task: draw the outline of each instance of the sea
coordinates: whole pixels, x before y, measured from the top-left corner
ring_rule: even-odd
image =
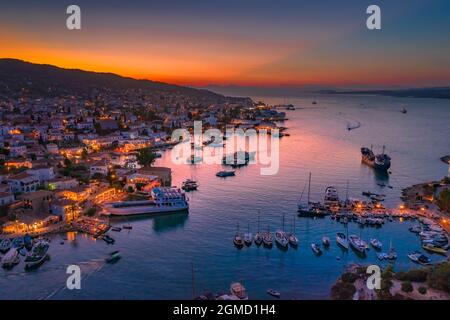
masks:
[[[311,201],[322,201],[326,186],[335,186],[341,198],[347,197],[364,199],[362,190],[386,195],[385,206],[394,209],[401,204],[400,196],[402,189],[413,184],[441,179],[449,174],[449,165],[440,161],[440,157],[450,154],[450,100],[392,97],[372,95],[304,95],[298,98],[253,97],[270,104],[294,104],[295,110],[286,111],[288,120],[278,125],[286,127],[289,135],[279,139],[279,171],[273,175],[261,175],[262,164],[253,164],[237,169],[235,177],[219,178],[214,174],[226,168],[219,164],[174,164],[170,150],[164,152],[154,165],[171,167],[173,185],[180,186],[183,180],[194,177],[199,183],[199,190],[188,193],[190,208],[188,213],[183,213],[123,220],[112,219],[111,223],[119,227],[129,222],[134,229],[108,233],[117,241],[112,245],[83,234],[72,233],[53,236],[49,251],[50,259],[37,270],[25,272],[23,261],[11,270],[0,270],[0,299],[190,299],[203,293],[228,293],[231,282],[240,281],[245,287],[250,299],[274,299],[266,293],[269,288],[279,291],[282,299],[330,299],[330,289],[347,265],[354,263],[373,264],[386,267],[388,262],[378,260],[375,250],[371,249],[364,258],[351,251],[345,252],[335,242],[336,232],[345,232],[344,225],[329,218],[317,219],[298,217],[296,213],[298,200],[306,196],[305,187],[311,172]],[[416,223],[409,220],[395,220],[384,224],[382,228],[362,227],[353,222],[349,223],[349,234],[357,234],[367,241],[374,237],[381,240],[386,251],[391,244],[398,251],[398,259],[392,264],[396,270],[406,270],[417,266],[406,257],[408,253],[421,249],[419,237],[407,229]],[[257,232],[259,220],[259,230],[294,230],[299,240],[299,247],[281,250],[275,245],[270,249],[253,245],[239,249],[231,242],[239,226],[239,232]],[[361,146],[372,147],[376,153],[382,152],[383,145],[392,159],[391,174],[382,176],[361,162]],[[81,271],[80,289],[67,289],[68,265],[78,265]],[[311,243],[320,243],[323,236],[329,236],[332,244],[317,257],[310,248]],[[119,250],[122,257],[116,264],[107,264],[104,259],[114,250]],[[440,261],[442,256],[430,255],[433,261]],[[401,112],[402,107],[408,109],[406,114]]]

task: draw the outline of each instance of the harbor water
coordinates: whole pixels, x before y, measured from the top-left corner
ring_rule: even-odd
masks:
[[[49,251],[51,259],[34,272],[24,272],[23,261],[12,270],[0,270],[0,299],[188,299],[205,292],[228,292],[231,281],[241,281],[246,288],[250,299],[273,299],[265,292],[270,288],[280,291],[282,299],[328,299],[331,287],[348,263],[387,264],[378,260],[372,248],[364,259],[353,251],[343,252],[334,241],[336,232],[345,232],[344,225],[327,217],[322,219],[301,218],[296,216],[296,205],[311,171],[311,201],[322,201],[325,188],[331,185],[336,187],[341,198],[349,197],[363,198],[362,191],[386,194],[385,207],[399,207],[402,188],[418,183],[439,179],[449,174],[449,166],[439,160],[450,152],[450,100],[399,98],[376,96],[318,95],[289,100],[297,109],[286,112],[289,120],[284,123],[290,136],[280,139],[280,169],[276,175],[264,176],[260,174],[260,164],[250,165],[236,170],[236,176],[223,179],[214,175],[225,168],[220,165],[173,165],[169,151],[164,152],[154,165],[171,167],[173,184],[179,186],[183,180],[193,177],[199,184],[199,190],[188,193],[190,205],[189,214],[177,214],[154,217],[143,217],[125,220],[112,220],[113,225],[132,224],[134,229],[108,233],[117,241],[113,246],[85,235],[72,233],[53,236]],[[355,234],[368,241],[375,236],[382,241],[386,251],[392,242],[398,253],[398,259],[393,263],[397,271],[417,266],[407,258],[407,254],[421,248],[418,236],[407,230],[415,222],[395,220],[379,228],[367,227],[361,228],[355,223],[349,223],[349,234]],[[299,243],[298,249],[279,250],[275,245],[270,249],[254,245],[238,249],[231,243],[239,222],[240,232],[255,232],[260,211],[260,229],[274,231],[282,227],[282,215],[285,219],[284,230],[291,231],[294,219]],[[376,153],[381,152],[383,144],[392,159],[391,173],[388,177],[377,175],[372,169],[361,163],[360,147],[372,145]],[[73,264],[80,266],[82,278],[80,291],[66,289],[66,267]],[[316,257],[309,246],[314,242],[320,243],[323,236],[331,238],[331,246]],[[106,264],[104,258],[113,250],[120,250],[122,259],[114,264]],[[287,102],[282,98],[253,98],[272,104]],[[430,255],[435,262],[443,258],[437,255]],[[408,110],[407,115],[399,111],[404,107]],[[348,126],[358,128],[347,131]]]

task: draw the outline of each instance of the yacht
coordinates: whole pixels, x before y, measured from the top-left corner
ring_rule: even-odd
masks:
[[[348,249],[349,247],[349,242],[345,234],[343,233],[337,233],[336,236],[336,241],[339,245],[345,249]]]
[[[242,236],[239,230],[239,223],[237,223],[237,230],[233,240],[234,245],[239,248],[243,247],[244,243]]]
[[[325,207],[329,208],[331,211],[335,212],[339,210],[340,204],[338,195],[337,190],[336,188],[332,186],[328,186],[325,191],[324,202]]]
[[[420,252],[416,251],[415,252],[408,254],[408,258],[414,262],[424,265],[427,265],[431,263],[431,259],[425,255]]]
[[[186,211],[190,208],[184,192],[177,188],[173,187],[158,187],[151,190],[151,199],[147,200],[131,201],[124,201],[104,204],[103,214],[114,216],[126,216],[131,215],[154,214],[183,211]]]
[[[268,228],[267,232],[264,234],[263,238],[263,242],[264,246],[269,248],[272,247],[273,243],[273,239],[272,234]]]
[[[310,201],[310,193],[311,177],[311,173],[309,173],[308,185],[305,184],[304,188],[301,194],[300,199],[298,203],[298,216],[323,217],[321,216],[323,216],[327,214],[326,210],[319,204],[321,203],[315,203]],[[306,202],[302,200],[304,191],[305,191],[306,186],[308,186],[307,198]]]
[[[284,248],[286,248],[287,247],[289,242],[284,231],[279,230],[275,232],[275,240],[277,244]]]
[[[368,248],[368,246],[366,242],[359,237],[355,235],[350,235],[349,238],[350,245],[357,251],[361,253],[365,253],[365,252]]]
[[[248,225],[248,228],[247,233],[244,234],[244,242],[246,246],[250,246],[252,244],[253,240],[253,236],[251,232],[250,231],[250,225]]]

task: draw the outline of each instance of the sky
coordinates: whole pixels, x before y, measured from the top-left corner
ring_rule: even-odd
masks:
[[[0,58],[16,58],[31,62],[51,64],[61,67],[113,73],[140,79],[148,79],[193,86],[221,85],[254,86],[260,87],[318,85],[343,87],[354,86],[399,87],[450,86],[450,0],[391,0],[387,1],[343,0],[317,0],[313,1],[287,0],[131,0],[124,1],[86,0],[29,0],[0,3]],[[66,7],[75,3],[81,7],[82,30],[68,30],[66,26]],[[366,26],[367,6],[377,4],[381,9],[381,30],[368,30]]]

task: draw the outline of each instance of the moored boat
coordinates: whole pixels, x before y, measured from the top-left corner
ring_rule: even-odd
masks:
[[[311,246],[312,251],[317,255],[323,254],[322,253],[322,251],[319,245],[314,243],[312,243]]]
[[[267,292],[270,295],[274,297],[279,298],[281,294],[279,292],[272,289],[268,289]]]
[[[0,244],[0,251],[1,253],[5,253],[10,250],[11,246],[12,248],[12,244],[11,240],[7,239],[4,239]]]
[[[336,241],[338,244],[339,245],[345,249],[348,249],[349,247],[349,242],[345,234],[343,233],[337,233],[336,236]]]
[[[374,238],[370,240],[370,244],[377,250],[381,250],[382,249],[382,245],[381,241],[377,240],[379,239]]]
[[[273,239],[272,234],[268,228],[267,232],[263,235],[263,242],[264,246],[268,248],[272,247],[273,243]]]
[[[10,269],[14,266],[20,262],[19,253],[17,248],[11,248],[5,255],[1,260],[1,266],[6,269]]]
[[[444,249],[433,245],[434,244],[426,244],[422,246],[423,248],[424,249],[430,252],[439,254],[443,255],[447,255],[447,250]]]
[[[239,222],[237,225],[237,230],[235,235],[233,239],[233,242],[236,247],[241,248],[243,247],[244,243],[243,238],[239,230]]]
[[[226,170],[222,171],[220,171],[216,173],[216,176],[219,177],[226,177],[235,176],[235,171],[231,170],[230,171]]]
[[[26,255],[25,262],[25,269],[27,270],[32,269],[38,267],[43,263],[44,263],[48,256],[47,252],[49,248],[49,244],[48,242],[44,240],[40,240],[35,243],[30,253]]]
[[[358,236],[356,235],[350,235],[349,238],[350,245],[357,251],[361,253],[365,253],[368,248],[368,247],[367,243]]]
[[[425,255],[420,252],[416,251],[415,252],[408,254],[408,258],[414,262],[424,265],[427,265],[431,263],[431,259]]]
[[[372,150],[366,147],[362,147],[361,150],[362,158],[362,162],[375,169],[383,172],[387,172],[391,165],[391,158],[386,154],[385,153],[385,146],[383,146],[383,153],[381,154],[375,155]]]
[[[325,247],[331,246],[330,245],[330,241],[329,237],[325,236],[322,238],[322,242]]]
[[[230,291],[232,295],[240,300],[248,300],[248,298],[245,287],[239,282],[235,282],[230,285]]]

